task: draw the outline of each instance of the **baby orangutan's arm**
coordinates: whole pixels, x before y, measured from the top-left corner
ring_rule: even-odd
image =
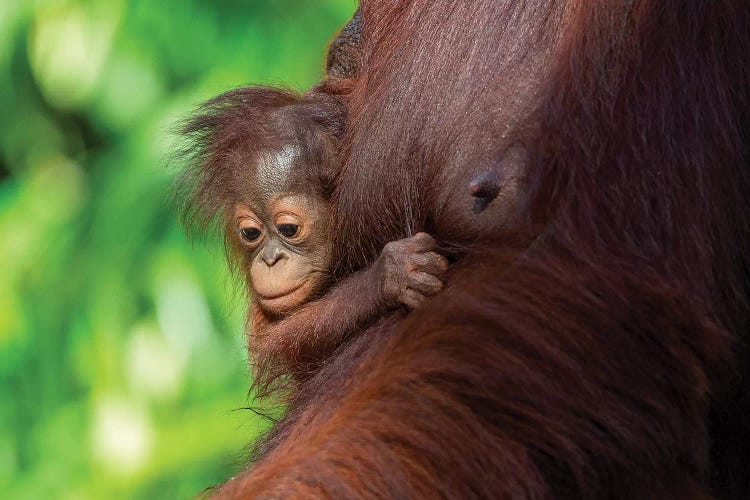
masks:
[[[436,294],[443,289],[442,277],[449,265],[446,258],[434,252],[436,241],[427,233],[419,233],[412,237],[388,243],[378,258],[371,266],[348,277],[333,286],[323,297],[302,306],[285,318],[270,321],[261,314],[255,314],[254,330],[251,334],[251,349],[260,365],[282,363],[287,373],[299,373],[327,358],[343,341],[375,320],[379,319],[385,312],[403,305],[410,309],[418,308],[426,298]]]

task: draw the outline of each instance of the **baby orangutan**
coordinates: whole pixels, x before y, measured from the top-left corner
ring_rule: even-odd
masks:
[[[189,123],[186,131],[201,140],[203,147],[196,199],[211,213],[222,211],[225,215],[227,241],[243,271],[252,299],[250,349],[256,362],[256,374],[265,373],[266,379],[260,382],[261,390],[277,376],[287,373],[299,377],[326,357],[345,339],[391,310],[404,306],[413,309],[443,288],[442,276],[449,262],[435,251],[436,241],[425,233],[386,244],[377,260],[366,268],[336,282],[332,277],[332,247],[330,198],[332,181],[338,167],[338,141],[343,113],[338,102],[329,97],[310,96],[298,97],[288,92],[265,88],[247,88],[228,93],[208,103],[202,114]]]

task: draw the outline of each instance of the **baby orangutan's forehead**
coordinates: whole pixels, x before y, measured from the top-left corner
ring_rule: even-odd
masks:
[[[288,144],[276,149],[270,149],[250,154],[237,154],[233,162],[234,194],[236,200],[250,203],[256,205],[267,206],[275,198],[282,194],[286,194],[304,187],[306,175],[302,159],[301,149],[296,145]]]
[[[314,182],[309,177],[301,146],[294,144],[287,144],[279,148],[265,150],[255,154],[237,158],[239,168],[235,167],[236,196],[235,202],[242,203],[249,207],[262,219],[270,218],[273,212],[284,208],[294,212],[299,211],[306,214],[322,213],[322,209],[317,206],[320,202],[324,203]],[[310,206],[311,202],[315,207]]]
[[[270,150],[261,152],[255,161],[255,184],[259,193],[269,197],[279,193],[286,192],[290,189],[295,180],[300,177],[301,173],[299,172],[301,155],[301,151],[298,145],[292,144],[287,144],[276,150]]]

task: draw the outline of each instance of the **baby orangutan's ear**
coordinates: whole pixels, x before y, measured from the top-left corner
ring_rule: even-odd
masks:
[[[302,122],[307,123],[313,123],[324,131],[328,135],[339,141],[343,139],[345,132],[346,112],[346,108],[341,99],[333,95],[321,93],[313,89],[304,94],[302,99],[296,107]]]
[[[340,170],[341,160],[341,156],[338,142],[330,146],[324,153],[322,161],[316,167],[316,177],[315,181],[320,187],[322,196],[326,199],[330,199],[334,191],[337,176]]]
[[[341,146],[345,133],[345,124],[346,114],[344,104],[336,97],[322,94],[312,91],[307,93],[295,107],[293,112],[297,115],[297,123],[310,124],[298,131],[300,144],[302,145],[312,182],[319,186],[323,195],[326,199],[332,194],[337,176],[340,170],[341,158]]]

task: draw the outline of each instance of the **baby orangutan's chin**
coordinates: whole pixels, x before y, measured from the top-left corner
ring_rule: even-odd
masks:
[[[272,294],[264,295],[262,291],[256,290],[254,296],[256,302],[265,315],[275,318],[281,318],[289,314],[310,300],[316,289],[316,284],[314,280],[308,279],[297,284],[282,292]]]

